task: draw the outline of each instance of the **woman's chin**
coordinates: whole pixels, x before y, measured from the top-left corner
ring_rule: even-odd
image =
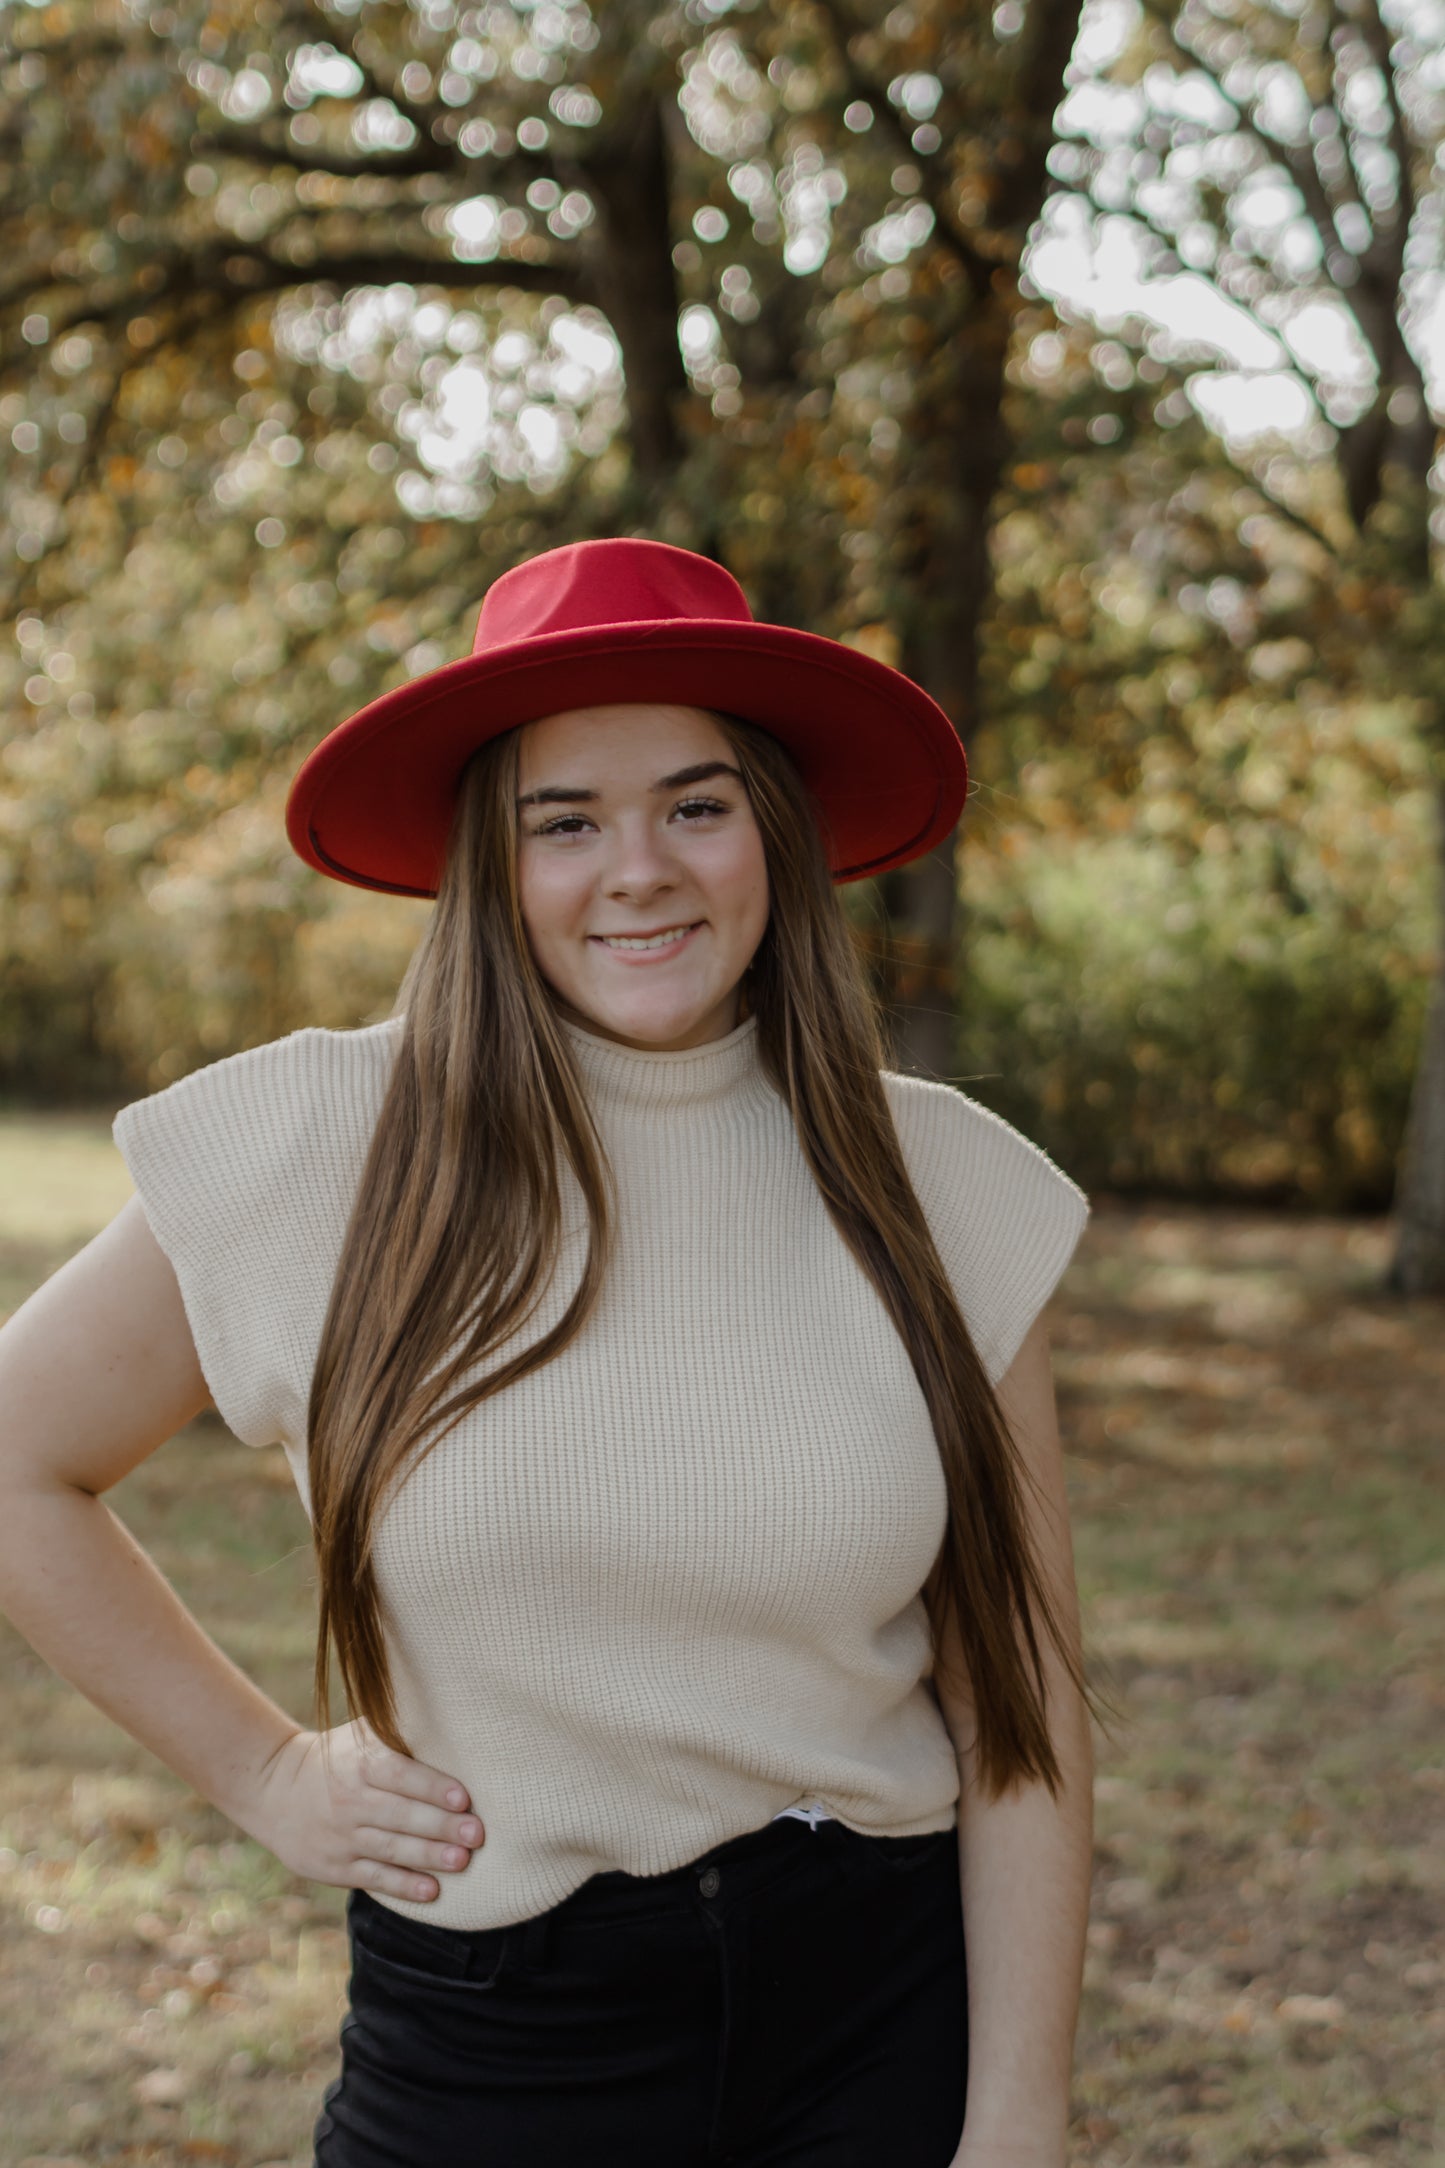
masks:
[[[628,999],[620,997],[615,989],[572,995],[571,1005],[580,1028],[666,1050],[705,1030],[707,1038],[723,1035],[715,1018],[719,998],[708,988],[690,994],[673,989],[639,987]]]

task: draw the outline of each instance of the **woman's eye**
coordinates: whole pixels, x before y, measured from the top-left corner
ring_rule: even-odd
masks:
[[[586,816],[573,815],[558,816],[538,827],[533,833],[538,836],[577,832],[573,824],[585,821]],[[674,810],[678,812],[692,811],[708,816],[725,813],[728,809],[726,805],[716,801],[700,799],[680,801]]]

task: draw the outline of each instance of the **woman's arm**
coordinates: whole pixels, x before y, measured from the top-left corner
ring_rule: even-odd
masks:
[[[106,1228],[39,1287],[0,1329],[0,1608],[50,1666],[251,1835],[252,1808],[272,1759],[302,1728],[240,1671],[199,1625],[154,1562],[100,1497],[210,1403],[173,1270],[151,1232],[138,1199],[133,1197]]]
[[[134,1198],[100,1234],[32,1294],[0,1330],[0,1607],[52,1668],[295,1872],[326,1882],[426,1901],[440,1894],[442,1872],[463,1870],[484,1833],[464,1787],[445,1772],[380,1747],[360,1720],[321,1733],[302,1729],[207,1636],[156,1565],[100,1496],[201,1411],[209,1397],[175,1275]]]
[[[1074,2040],[1083,1974],[1093,1849],[1093,1754],[1088,1712],[1042,1628],[1035,1623],[1048,1690],[1049,1725],[1063,1780],[1057,1803],[1039,1781],[988,1800],[977,1785],[972,1706],[937,1682],[945,1720],[958,1749],[960,1770],[959,1833],[968,1984],[969,2068],[965,2125],[954,2168],[1064,2168]],[[1045,1514],[1027,1482],[1021,1487],[1038,1560],[1061,1626],[1079,1648],[1079,1619],[1062,1450],[1056,1415],[1046,1326],[1036,1320],[998,1391],[1023,1457],[1048,1505]]]

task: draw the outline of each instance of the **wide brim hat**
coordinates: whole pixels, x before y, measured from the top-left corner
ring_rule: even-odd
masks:
[[[713,560],[672,545],[622,536],[564,545],[527,560],[495,579],[482,601],[472,653],[387,692],[331,730],[304,760],[287,794],[286,831],[294,851],[317,871],[350,885],[402,895],[434,898],[438,890],[462,767],[480,744],[512,727],[575,708],[622,702],[664,702],[720,710],[757,724],[785,744],[822,813],[832,880],[837,884],[875,876],[924,854],[949,835],[963,811],[969,777],[964,749],[946,713],[904,673],[844,643],[806,631],[755,620],[739,582]]]

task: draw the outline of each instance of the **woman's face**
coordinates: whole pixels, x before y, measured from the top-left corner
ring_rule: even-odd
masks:
[[[528,724],[519,731],[518,865],[521,909],[532,954],[565,1015],[585,1029],[635,1047],[667,1052],[697,1046],[727,1034],[738,1021],[740,980],[766,930],[770,901],[762,841],[730,744],[706,711],[682,705],[626,703],[572,709]],[[660,949],[626,950],[608,947],[604,937],[650,935],[680,928],[695,929]]]

